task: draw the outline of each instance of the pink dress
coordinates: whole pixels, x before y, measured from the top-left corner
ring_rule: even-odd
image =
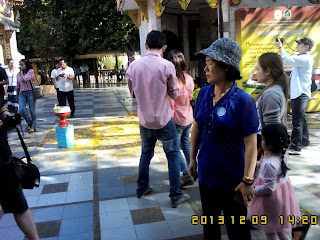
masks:
[[[263,225],[259,224],[254,224],[253,227],[264,231],[268,233],[281,232],[286,232],[286,233],[296,226],[291,224],[288,220],[288,215],[292,216],[301,217],[299,205],[297,198],[288,176],[282,177],[281,174],[281,158],[276,156],[272,156],[268,157],[265,157],[261,165],[259,175],[254,183],[255,189],[255,195],[249,206],[247,217],[247,219],[251,221],[253,216],[258,216],[259,221],[262,216],[267,216],[267,224]],[[288,154],[286,154],[284,158],[285,163],[287,164]]]

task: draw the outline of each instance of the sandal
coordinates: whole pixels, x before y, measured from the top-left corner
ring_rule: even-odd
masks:
[[[30,128],[28,132],[29,133],[31,133],[36,132],[36,128]]]
[[[25,132],[29,132],[31,128],[31,127],[32,126],[28,125],[25,130]]]

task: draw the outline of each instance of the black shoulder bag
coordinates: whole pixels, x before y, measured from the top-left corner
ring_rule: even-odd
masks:
[[[24,141],[18,128],[16,126],[16,130],[18,134],[21,144],[24,150],[27,161],[27,163],[26,163],[20,159],[13,157],[13,162],[14,160],[17,168],[18,176],[19,180],[20,178],[21,187],[24,189],[32,189],[35,187],[39,187],[40,183],[40,173],[38,168],[33,164],[31,159]]]

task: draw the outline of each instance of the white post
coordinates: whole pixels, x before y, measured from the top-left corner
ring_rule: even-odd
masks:
[[[148,21],[144,18],[143,20],[141,16],[141,23],[139,29],[140,42],[140,46],[141,56],[145,56],[147,52],[145,48],[145,44],[147,35],[150,31],[155,30],[161,31],[161,19],[157,17],[156,18],[155,7],[155,1],[148,1]]]

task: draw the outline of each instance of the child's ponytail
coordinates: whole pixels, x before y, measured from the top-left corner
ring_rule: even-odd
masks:
[[[286,149],[288,148],[284,147],[282,151],[281,162],[281,171],[282,169],[281,173],[281,177],[285,177],[288,170],[290,170],[287,166],[284,160],[284,157],[286,153]]]

